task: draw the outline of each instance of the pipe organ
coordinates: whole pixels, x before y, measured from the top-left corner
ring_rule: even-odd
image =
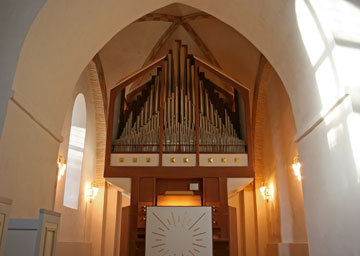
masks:
[[[128,240],[122,240],[124,251],[121,255],[145,255],[146,211],[149,206],[160,206],[170,202],[172,206],[177,206],[187,198],[200,207],[211,207],[211,226],[213,255],[230,255],[231,243],[238,239],[231,238],[231,227],[236,227],[231,218],[227,200],[227,177],[254,177],[252,161],[252,150],[249,107],[249,90],[222,71],[195,56],[188,54],[187,47],[177,40],[167,55],[158,59],[123,79],[110,91],[110,102],[107,131],[107,139],[105,159],[105,177],[120,177],[131,178],[131,204],[126,214],[128,221],[124,221],[124,226],[129,227]],[[127,89],[136,84],[141,84],[132,90]],[[195,183],[197,190],[190,189]],[[180,193],[182,201],[177,197]]]
[[[227,92],[207,79],[204,73],[195,69],[195,62],[193,56],[187,54],[187,47],[176,43],[164,62],[164,70],[158,69],[156,73],[151,80],[143,85],[136,95],[130,95],[126,101],[130,103],[125,110],[125,114],[119,116],[126,120],[119,122],[118,132],[119,136],[114,141],[114,152],[160,152],[160,126],[162,126],[162,146],[163,152],[196,152],[196,140],[198,139],[200,152],[245,152],[245,136],[243,132],[245,124],[235,116],[243,115],[240,108],[232,108],[242,104],[242,98],[237,97],[237,92]],[[199,139],[196,134],[196,114],[199,114]],[[195,72],[198,72],[199,83],[195,85]],[[164,73],[164,84],[160,84],[162,73]],[[159,115],[163,115],[161,124]],[[196,96],[196,89],[199,90]],[[160,103],[163,98],[163,104]]]
[[[115,142],[115,151],[132,152],[158,152],[159,150],[160,113],[160,88],[159,75],[157,75],[151,82],[147,83],[145,87],[141,92],[141,96],[138,96],[136,100],[130,105],[125,114],[126,122],[120,122],[119,125],[120,137]]]

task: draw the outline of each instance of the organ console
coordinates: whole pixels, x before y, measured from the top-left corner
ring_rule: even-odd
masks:
[[[144,213],[147,206],[157,206],[159,197],[163,200],[164,190],[187,190],[187,184],[194,183],[200,184],[200,189],[196,193],[196,202],[200,202],[202,206],[213,206],[212,226],[214,255],[230,255],[229,214],[227,203],[227,177],[253,177],[252,150],[249,107],[249,91],[236,80],[217,68],[195,56],[188,54],[187,49],[180,41],[176,41],[167,55],[156,60],[120,81],[111,91],[108,123],[105,168],[105,177],[131,177],[132,182],[131,193],[129,255],[144,255],[145,223]],[[137,88],[130,88],[138,84]]]

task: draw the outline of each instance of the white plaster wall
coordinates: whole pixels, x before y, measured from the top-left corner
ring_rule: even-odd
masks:
[[[6,115],[8,100],[13,94],[11,89],[19,55],[26,35],[39,10],[45,2],[45,0],[25,1],[20,1],[2,0],[0,3],[0,50],[0,125],[0,139]]]
[[[7,120],[2,131],[7,135],[2,137],[0,149],[0,195],[13,199],[13,205],[11,218],[38,218],[39,208],[52,209],[53,205],[53,200],[56,182],[57,170],[57,164],[58,142],[36,123],[13,101],[9,101]]]
[[[243,191],[244,212],[245,226],[245,255],[257,255],[257,251],[258,249],[257,247],[256,228],[255,207],[253,183],[250,183]]]
[[[215,19],[199,19],[190,23],[196,32],[203,40],[218,61],[222,69],[242,83],[245,86],[250,89],[250,103],[252,103],[252,94],[255,83],[256,75],[261,53],[244,37],[231,27]]]
[[[102,233],[104,222],[104,190],[105,190],[104,186],[103,186],[99,188],[98,194],[95,200],[93,201],[92,206],[91,223],[90,240],[92,244],[92,255],[95,256],[99,255],[100,256],[102,252],[103,236],[103,231]]]
[[[270,124],[269,115],[267,115],[264,127],[264,144],[263,148],[264,154],[264,161],[263,180],[264,184],[260,183],[258,188],[264,185],[273,186],[274,190],[274,196],[272,200],[268,202],[263,200],[263,196],[257,197],[258,202],[257,203],[260,212],[266,212],[266,223],[267,227],[262,230],[268,230],[267,239],[263,241],[266,243],[261,245],[261,249],[265,250],[267,243],[277,243],[281,242],[281,224],[280,205],[280,201],[278,193],[279,192],[278,185],[276,164],[274,159],[275,152],[272,137],[272,132],[270,128],[269,130]]]
[[[236,255],[243,256],[244,245],[243,242],[244,238],[243,229],[242,223],[243,225],[242,217],[243,219],[242,212],[242,206],[240,203],[240,195],[241,191],[239,191],[228,195],[228,205],[235,208],[236,210],[237,238],[238,250],[238,254]]]
[[[153,10],[174,2],[170,0],[154,0],[141,3],[132,1],[113,2],[109,1],[98,2],[78,1],[74,2],[70,5],[66,2],[61,1],[49,0],[43,7],[33,23],[25,40],[18,63],[17,70],[13,85],[14,99],[33,116],[36,121],[56,140],[61,140],[61,131],[67,108],[67,104],[71,102],[72,92],[80,73],[98,50],[118,32],[134,20]],[[290,95],[297,123],[300,127],[314,116],[319,111],[320,106],[316,91],[309,93],[314,86],[313,71],[309,63],[299,34],[295,17],[293,1],[287,1],[285,5],[281,0],[261,3],[259,1],[245,2],[241,0],[233,0],[224,7],[219,1],[209,0],[205,6],[202,1],[194,1],[184,0],[180,2],[188,4],[212,14],[243,34],[268,58],[278,71]],[[48,194],[52,194],[53,187],[43,186]],[[12,159],[6,149],[3,155],[4,159]],[[2,136],[9,138],[11,134],[8,129]],[[9,145],[5,144],[1,146],[7,149]],[[34,168],[31,172],[41,171]],[[37,149],[39,155],[43,150]],[[13,118],[8,115],[7,120]],[[45,166],[41,165],[42,172]],[[18,165],[15,160],[14,166]]]
[[[105,75],[105,79],[109,90],[114,87],[118,81],[142,67],[153,46],[154,46],[162,34],[169,27],[170,23],[160,22],[137,22],[130,25],[117,34],[101,49],[100,54],[101,59]]]
[[[22,48],[12,88],[15,92],[14,98],[18,105],[10,101],[1,140],[0,171],[3,178],[0,181],[0,193],[14,199],[14,216],[33,217],[40,207],[48,208],[52,205],[56,175],[56,156],[67,105],[71,100],[71,94],[81,72],[95,53],[115,34],[135,19],[153,10],[174,2],[170,0],[132,1],[95,1],[91,2],[83,0],[73,2],[49,0],[43,7],[31,27]],[[182,0],[181,3],[186,3],[214,15],[240,32],[247,38],[268,58],[279,74],[285,86],[291,100],[297,128],[300,135],[318,119],[323,106],[317,85],[326,84],[316,80],[316,70],[306,52],[298,27],[295,10],[295,1],[259,1],[231,0],[225,6],[221,1],[209,0],[205,6],[203,1]],[[340,247],[350,254],[358,254],[359,244],[350,240],[359,236],[359,228],[355,229],[356,225],[350,226],[350,222],[356,221],[359,208],[352,203],[359,201],[358,186],[349,181],[349,185],[339,184],[337,193],[350,199],[348,203],[333,196],[332,182],[346,180],[349,174],[358,172],[353,155],[354,147],[347,129],[342,136],[346,139],[337,145],[335,155],[328,151],[329,145],[324,138],[328,131],[320,126],[300,142],[300,156],[304,158],[304,172],[310,176],[309,181],[304,180],[305,207],[308,226],[321,228],[309,230],[310,250],[322,255],[327,252],[335,254]],[[317,231],[333,225],[334,219],[339,221],[340,230],[324,237]],[[327,209],[328,200],[335,210],[328,218],[319,219],[318,208]],[[15,69],[14,65],[2,78],[10,82]],[[18,43],[18,38],[8,38],[7,46]],[[334,168],[347,170],[343,172],[330,173]],[[334,68],[324,74],[333,75],[336,80]],[[20,30],[29,25],[30,21],[26,20]],[[335,234],[344,234],[343,239],[339,239]],[[0,97],[2,104],[8,95]],[[350,125],[346,128],[353,129],[359,126]],[[340,111],[346,118],[349,112]],[[336,102],[337,94],[329,103]],[[330,38],[328,42],[330,46],[334,41]],[[337,212],[344,206],[345,211]],[[10,51],[17,55],[18,50]],[[316,199],[321,194],[322,200]],[[316,149],[320,150],[318,158]],[[315,193],[320,189],[322,193]]]
[[[60,144],[59,153],[67,158],[68,152],[70,130],[72,122],[72,115],[74,102],[79,93],[83,94],[85,98],[86,110],[86,124],[86,131],[84,148],[79,198],[78,209],[67,208],[63,205],[66,173],[57,183],[55,202],[54,210],[61,213],[61,221],[59,237],[58,238],[59,242],[69,242],[62,245],[65,245],[59,248],[59,255],[66,255],[70,251],[83,251],[82,255],[88,255],[89,247],[91,250],[91,239],[90,239],[92,224],[92,215],[93,209],[92,204],[86,203],[85,192],[85,187],[94,180],[96,154],[95,108],[94,110],[93,100],[90,89],[88,78],[86,69],[81,75],[73,92],[72,97],[73,102],[69,105],[62,132],[64,142]]]
[[[87,242],[59,242],[58,245],[58,255],[74,256],[83,255],[92,255],[91,247],[91,243]]]
[[[290,101],[282,84],[278,76],[273,71],[267,91],[267,105],[268,125],[266,129],[269,129],[271,134],[269,134],[264,138],[272,141],[273,149],[274,153],[273,158],[276,170],[276,181],[277,186],[276,191],[279,197],[279,207],[281,223],[281,242],[307,242],[302,190],[301,182],[299,182],[293,172],[292,167],[293,159],[297,154],[297,145],[293,139],[296,134],[295,124]]]
[[[303,165],[303,182],[304,200],[308,234],[310,255],[315,255],[319,256],[328,255],[360,255],[359,235],[360,223],[358,220],[360,215],[360,207],[358,203],[360,196],[360,174],[359,169],[355,167],[359,157],[359,150],[357,153],[351,146],[352,142],[348,129],[351,129],[351,124],[354,120],[359,123],[360,118],[358,114],[352,113],[351,102],[347,99],[338,109],[326,122],[322,122],[312,133],[299,142],[299,150]],[[359,145],[357,140],[356,144]]]
[[[169,0],[154,0],[141,3],[131,1],[91,3],[78,1],[70,6],[63,2],[49,0],[35,20],[26,39],[18,65],[18,73],[14,80],[13,88],[15,92],[15,98],[19,99],[24,106],[30,109],[56,136],[60,133],[59,128],[62,123],[65,111],[58,96],[68,101],[70,88],[75,84],[77,76],[93,56],[109,39],[135,19],[148,12],[173,2]],[[315,114],[319,112],[321,108],[317,91],[309,94],[315,83],[313,71],[308,59],[299,34],[295,11],[295,6],[293,1],[260,2],[255,0],[250,3],[239,0],[234,0],[219,8],[219,2],[214,0],[208,1],[205,6],[202,1],[189,1],[185,0],[181,3],[189,4],[201,10],[208,12],[231,26],[243,34],[268,58],[280,75],[288,91],[293,104],[296,121],[299,126],[310,121]],[[28,89],[24,84],[37,84],[37,89]],[[41,91],[49,97],[39,97],[38,89]],[[60,118],[54,118],[54,111],[58,114]],[[37,66],[37,70],[29,67],[30,62],[32,67]],[[42,69],[42,76],[36,73]],[[304,109],[303,99],[307,99]],[[67,49],[63,53],[60,49]],[[56,74],[50,71],[57,70]],[[93,19],[95,14],[98,19]]]
[[[236,254],[240,256],[255,255],[264,255],[264,252],[258,252],[257,243],[257,223],[256,225],[257,220],[255,211],[254,188],[254,183],[250,183],[239,191],[229,194],[228,205],[236,208],[238,248],[238,254]],[[264,230],[262,229],[259,231],[264,232]]]
[[[92,255],[115,255],[119,255],[120,251],[121,237],[122,209],[124,207],[130,206],[130,197],[122,192],[124,189],[116,185],[113,185],[107,182],[105,186],[104,201],[104,207],[103,211],[104,217],[103,222],[103,226],[100,239],[102,242],[101,250],[100,254],[96,252]]]
[[[240,191],[235,193],[229,200],[229,206],[236,207],[237,219],[237,224],[238,246],[238,256],[256,255],[263,255],[265,254],[259,250],[259,254],[258,254],[257,241],[257,226],[256,222],[257,222],[255,211],[254,190],[253,182]],[[261,232],[265,232],[262,229]]]
[[[119,255],[120,251],[121,236],[122,208],[130,205],[130,197],[126,196],[121,192],[123,189],[119,187],[111,185],[110,183],[106,183],[106,190],[104,214],[105,215],[104,222],[103,234],[102,241],[103,239],[102,254],[100,255],[108,256]]]
[[[103,240],[104,242],[102,255],[106,256],[110,256],[114,255],[116,246],[115,241],[116,233],[117,224],[116,226],[117,220],[118,198],[118,193],[117,189],[110,185],[107,185],[106,192],[106,201],[105,216],[105,221],[103,235]],[[121,205],[121,200],[120,203]]]
[[[294,174],[291,166],[294,157],[297,153],[297,145],[293,139],[296,134],[295,124],[290,101],[283,85],[280,79],[274,71],[270,71],[270,76],[266,90],[265,109],[266,113],[263,125],[258,127],[259,133],[263,133],[264,144],[262,148],[264,165],[263,169],[257,173],[256,196],[256,201],[258,221],[258,225],[259,251],[260,255],[274,255],[268,245],[272,245],[273,248],[288,243],[307,243],[307,237],[305,223],[305,218],[301,182],[298,181]],[[269,187],[273,187],[274,191],[274,196],[271,200],[265,201],[262,197],[259,190],[263,182]],[[303,251],[304,247],[293,247],[293,253]]]

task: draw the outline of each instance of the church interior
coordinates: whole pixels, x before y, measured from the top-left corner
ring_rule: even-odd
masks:
[[[84,1],[35,0],[31,2],[4,0],[0,2],[0,147],[0,256],[34,255],[57,256],[173,256],[297,256],[360,255],[360,203],[360,79],[358,70],[360,65],[360,4],[353,0],[290,0],[260,1],[229,0],[226,5],[217,0]]]

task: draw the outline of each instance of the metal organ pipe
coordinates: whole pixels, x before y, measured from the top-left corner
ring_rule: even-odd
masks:
[[[167,56],[164,70],[165,84],[161,85],[161,70],[158,70],[157,74],[144,88],[130,106],[126,122],[122,122],[124,126],[118,139],[114,141],[114,150],[124,152],[158,152],[160,148],[159,142],[160,126],[160,94],[162,85],[164,90],[163,147],[163,152],[196,152],[195,97],[195,86],[199,86],[199,93],[198,97],[199,103],[199,125],[200,133],[199,137],[200,147],[200,152],[235,152],[244,151],[244,141],[237,136],[242,132],[237,132],[234,127],[239,127],[239,125],[234,126],[229,115],[233,114],[229,107],[219,107],[219,103],[223,102],[220,98],[219,94],[214,92],[204,75],[199,75],[199,84],[195,85],[195,67],[191,57],[187,56],[187,47],[181,46],[180,42],[175,42],[171,51]],[[238,99],[235,100],[238,107]]]

